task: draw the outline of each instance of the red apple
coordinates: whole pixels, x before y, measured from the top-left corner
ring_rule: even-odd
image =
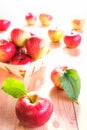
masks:
[[[30,38],[30,34],[28,34],[25,30],[18,28],[14,28],[11,32],[11,39],[16,45],[17,46],[21,47],[24,46],[24,45],[26,41],[26,39]]]
[[[6,31],[9,27],[11,23],[11,21],[9,20],[4,19],[0,19],[0,31]]]
[[[80,34],[76,34],[72,33],[69,35],[65,35],[63,39],[66,46],[66,47],[71,48],[75,48],[79,46],[81,42],[81,35]]]
[[[72,28],[75,30],[82,30],[82,28],[83,28],[85,23],[85,19],[73,19],[71,22]]]
[[[27,127],[32,127],[30,128],[34,127],[33,128],[39,127],[45,124],[50,118],[52,114],[53,110],[53,105],[49,99],[42,97],[37,94],[33,93],[28,93],[27,96],[23,96],[17,100],[16,107],[16,109],[15,107],[17,117],[22,124],[23,125]]]
[[[15,112],[17,117],[22,125],[28,127],[28,128],[31,127],[39,127],[45,124],[50,118],[53,112],[53,105],[50,99],[49,99],[45,97],[40,96],[40,94],[34,91],[28,92],[27,91],[27,90],[23,82],[14,78],[10,77],[8,78],[3,82],[2,87],[1,89],[5,92],[11,96],[14,96],[12,97],[17,98],[15,106]]]
[[[44,26],[49,26],[51,23],[53,19],[52,15],[43,13],[42,12],[39,16],[39,19],[43,27]]]
[[[15,54],[16,52],[16,47],[13,42],[3,39],[1,39],[0,42],[0,62],[7,62],[11,60]]]
[[[48,43],[43,39],[38,37],[32,37],[26,40],[26,48],[29,55],[35,60],[36,60],[46,55],[49,49]]]
[[[64,35],[64,31],[59,29],[49,29],[48,31],[48,35],[51,41],[54,42],[58,42],[62,39]]]
[[[69,68],[66,66],[61,67],[63,66],[58,66],[56,67],[51,71],[51,75],[50,76],[52,81],[54,85],[55,86],[61,89],[63,89],[62,86],[60,79],[61,74],[62,76],[63,71],[67,70]]]
[[[31,13],[28,13],[25,17],[25,19],[28,25],[35,25],[35,24],[37,20],[36,14],[35,16],[34,14],[30,12]]]
[[[22,53],[18,53],[20,54],[15,55],[10,62],[10,64],[19,65],[24,65],[30,63],[34,62],[33,61],[33,60],[29,55]]]

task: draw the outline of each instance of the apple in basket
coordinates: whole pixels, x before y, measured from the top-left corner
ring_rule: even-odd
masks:
[[[13,42],[9,41],[5,39],[0,39],[0,62],[8,62],[12,59],[16,52],[16,47]]]
[[[15,112],[18,119],[20,123],[24,126],[28,128],[36,128],[41,126],[45,124],[50,119],[53,112],[53,105],[50,99],[49,99],[45,97],[40,96],[39,94],[33,91],[29,92],[27,92],[25,88],[24,83],[16,79],[12,78],[9,78],[5,80],[2,85],[2,90],[8,94],[14,97],[15,98],[17,98],[17,101],[15,107]]]
[[[25,19],[27,23],[27,24],[31,26],[31,25],[35,25],[35,24],[37,20],[36,14],[35,16],[33,13],[29,12],[25,17]]]
[[[39,59],[40,58],[41,58],[47,54],[49,50],[49,46],[47,41],[41,38],[37,37],[32,37],[26,40],[26,48],[29,55],[35,60]]]
[[[24,30],[20,28],[16,28],[12,29],[12,30],[10,34],[11,41],[13,41],[16,46],[21,47],[25,45],[26,39],[30,38],[30,33],[28,33]]]
[[[29,64],[33,62],[33,60],[28,54],[22,53],[20,53],[16,55],[11,59],[10,64],[19,65],[24,65],[29,63]]]

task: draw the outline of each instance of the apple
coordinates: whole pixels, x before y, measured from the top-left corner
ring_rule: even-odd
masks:
[[[75,68],[73,68],[66,66],[59,66],[55,67],[52,71],[51,70],[50,77],[54,85],[54,87],[56,87],[64,91],[69,98],[70,98],[77,103],[78,103],[78,99],[80,92],[81,84],[81,80],[80,76],[78,72]]]
[[[35,24],[37,20],[36,14],[35,16],[33,13],[29,12],[25,17],[25,19],[28,25],[35,25]]]
[[[35,60],[36,60],[46,55],[49,50],[49,48],[48,44],[44,39],[37,37],[32,37],[26,40],[26,48],[29,55]]]
[[[19,120],[24,126],[34,128],[39,127],[45,124],[50,118],[52,114],[53,110],[53,106],[50,100],[46,98],[44,98],[38,95],[39,94],[35,94],[31,93],[33,94],[28,93],[27,96],[23,96],[20,98],[18,100],[16,104],[16,114]]]
[[[41,126],[48,122],[49,118],[50,119],[53,112],[53,104],[50,99],[42,96],[38,93],[34,91],[29,92],[27,91],[25,86],[23,82],[14,78],[8,77],[10,78],[8,78],[2,83],[2,87],[1,89],[8,94],[14,97],[15,98],[17,98],[15,106],[15,112],[18,119],[20,123],[24,126],[29,128],[31,127],[36,128]]]
[[[66,46],[66,47],[71,48],[75,48],[79,46],[81,42],[81,35],[78,33],[72,33],[69,35],[65,35],[63,38],[64,42]]]
[[[11,23],[11,21],[6,19],[0,19],[0,31],[6,31],[9,27]]]
[[[10,64],[19,65],[24,65],[30,63],[34,62],[33,61],[33,60],[29,55],[22,53],[20,53],[16,55],[11,59]]]
[[[54,68],[51,72],[51,73],[50,77],[52,82],[53,82],[54,86],[59,87],[57,88],[63,89],[62,86],[60,79],[60,75],[61,76],[63,71],[67,70],[69,68],[66,66],[58,66]]]
[[[43,13],[42,12],[39,16],[39,19],[43,27],[44,26],[49,26],[51,23],[53,19],[52,15]]]
[[[62,39],[64,35],[64,31],[59,29],[49,29],[48,31],[48,35],[51,41],[54,42],[58,42]]]
[[[16,47],[13,42],[3,39],[1,39],[0,42],[0,62],[8,62],[12,59],[16,52]]]
[[[82,28],[83,28],[85,23],[85,19],[73,19],[71,22],[72,28],[75,30],[82,30]]]
[[[12,30],[10,36],[11,36],[11,40],[15,43],[16,46],[20,47],[24,46],[24,45],[26,41],[26,39],[30,38],[30,34],[29,34],[24,30],[19,28],[15,28],[13,29]]]

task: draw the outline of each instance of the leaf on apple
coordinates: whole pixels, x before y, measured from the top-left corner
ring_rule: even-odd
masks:
[[[66,69],[62,75],[61,74],[60,80],[63,88],[67,95],[76,102],[78,102],[78,97],[80,92],[81,82],[79,75],[76,70],[72,69],[67,69],[67,71]]]
[[[15,98],[19,98],[24,95],[27,95],[27,93],[24,85],[23,82],[20,81],[16,79],[12,78],[8,78],[3,82],[2,87],[1,89],[8,94]]]

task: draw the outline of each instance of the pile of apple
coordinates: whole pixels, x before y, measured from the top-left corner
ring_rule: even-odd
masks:
[[[1,62],[17,65],[22,65],[30,63],[40,58],[41,58],[47,54],[49,50],[49,46],[46,40],[45,40],[41,38],[36,36],[32,36],[31,33],[28,33],[24,30],[19,28],[16,28],[12,29],[12,30],[10,34],[10,40],[2,39],[0,41],[0,62]]]

